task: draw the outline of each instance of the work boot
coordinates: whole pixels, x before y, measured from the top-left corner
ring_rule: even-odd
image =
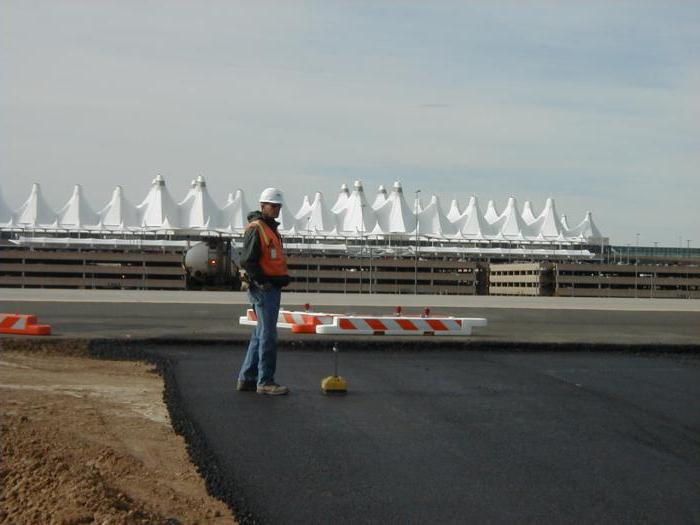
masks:
[[[256,381],[242,380],[238,380],[237,383],[236,390],[239,391],[256,391],[256,387],[257,387]]]
[[[277,396],[278,395],[285,395],[289,393],[289,389],[285,386],[282,386],[275,383],[272,383],[264,385],[257,385],[257,393],[260,394]]]

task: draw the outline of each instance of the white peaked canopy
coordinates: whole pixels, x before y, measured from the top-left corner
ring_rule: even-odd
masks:
[[[225,230],[241,232],[246,229],[248,223],[247,216],[252,210],[246,202],[243,190],[237,189],[234,195],[229,193],[226,203],[222,211],[222,226]]]
[[[303,198],[302,205],[298,212],[295,214],[295,218],[297,221],[307,215],[311,209],[311,203],[307,194]]]
[[[72,195],[69,200],[57,213],[59,227],[67,229],[83,229],[89,225],[96,226],[99,220],[97,213],[93,211],[83,196],[81,185],[75,185]]]
[[[180,211],[180,220],[179,224],[191,228],[208,228],[215,229],[223,226],[222,222],[221,211],[208,193],[204,177],[200,175],[192,181],[190,190],[182,202],[178,204]]]
[[[546,201],[545,207],[535,222],[531,226],[537,228],[535,234],[537,236],[549,240],[553,240],[562,239],[562,230],[557,219],[558,217],[555,206],[554,199],[548,198]]]
[[[449,210],[447,214],[447,219],[451,222],[455,222],[462,216],[462,212],[459,208],[458,204],[457,199],[452,199]]]
[[[405,200],[402,187],[400,181],[395,181],[391,193],[382,206],[376,210],[377,223],[372,233],[377,235],[386,234],[407,234],[415,231],[415,215]]]
[[[489,224],[493,224],[497,222],[501,215],[496,211],[495,204],[493,200],[489,200],[487,204],[487,210],[484,217]]]
[[[538,218],[534,214],[531,207],[531,203],[528,199],[524,204],[522,214],[522,218],[526,225],[530,225],[536,222]]]
[[[57,218],[56,213],[52,210],[43,197],[39,183],[34,183],[29,197],[15,213],[15,222],[18,226],[38,228],[48,226],[57,227]]]
[[[441,207],[438,197],[433,195],[429,203],[418,215],[418,233],[423,236],[448,237],[453,236],[457,233],[457,229],[446,217]]]
[[[179,210],[177,205],[166,188],[164,179],[161,175],[157,175],[152,182],[151,188],[147,196],[141,204],[137,206],[139,225],[145,228],[171,229],[179,227]]]
[[[517,205],[517,200],[513,197],[509,197],[506,207],[499,220],[500,226],[500,235],[508,239],[524,239],[526,233],[529,232],[522,218]]]
[[[336,201],[331,210],[332,212],[337,214],[344,210],[350,195],[347,185],[343,183],[342,185]]]
[[[283,198],[282,201],[282,206],[277,220],[279,224],[279,228],[281,231],[285,231],[289,233],[295,233],[296,229],[296,220],[294,212],[291,211]]]
[[[597,240],[603,239],[603,237],[595,224],[594,224],[591,211],[587,211],[585,217],[581,223],[567,232],[567,237],[574,237],[582,239]]]
[[[412,208],[414,215],[420,214],[423,210],[423,204],[419,193],[414,199],[413,207]]]
[[[5,201],[2,196],[2,192],[0,190],[0,226],[9,227],[14,224],[14,218],[13,213],[9,205]]]
[[[564,214],[562,214],[560,218],[560,223],[564,231],[566,231],[570,230],[570,228],[568,224],[567,216]]]
[[[362,184],[359,180],[354,182],[354,189],[348,198],[344,208],[338,215],[339,233],[349,235],[365,235],[372,232],[377,222],[376,215],[373,209],[367,203]]]
[[[327,208],[321,192],[316,192],[313,200],[305,214],[297,219],[297,232],[308,235],[310,233],[330,235],[335,234],[337,230],[336,216]]]
[[[281,232],[286,235],[326,237],[371,235],[379,238],[393,236],[413,239],[416,234],[424,238],[440,238],[449,240],[539,243],[598,243],[604,238],[595,224],[590,212],[573,228],[569,226],[565,215],[559,215],[553,198],[547,199],[541,214],[535,215],[532,204],[527,200],[520,214],[516,198],[511,196],[501,214],[497,212],[493,199],[488,202],[486,213],[482,214],[476,195],[471,197],[464,212],[460,212],[459,200],[452,198],[449,212],[445,214],[436,195],[423,207],[418,191],[412,206],[407,204],[400,181],[395,181],[389,194],[381,185],[372,206],[368,203],[360,180],[354,182],[352,194],[344,184],[334,205],[329,209],[320,191],[315,193],[313,200],[305,197],[300,208],[291,209],[283,203],[279,218]],[[67,229],[101,230],[105,232],[128,232],[135,235],[144,229],[163,230],[189,235],[195,230],[217,231],[234,236],[241,234],[248,225],[247,215],[259,205],[249,206],[241,189],[230,195],[221,209],[212,198],[203,177],[197,177],[183,200],[178,204],[170,196],[162,176],[158,175],[154,180],[145,199],[136,208],[127,200],[121,187],[115,188],[108,204],[97,213],[93,212],[79,185],[75,186],[71,198],[56,214],[43,198],[39,184],[33,184],[30,196],[16,211],[0,197],[0,230],[15,228],[59,231]]]
[[[488,236],[494,235],[494,231],[483,216],[476,196],[471,196],[465,212],[454,222],[459,231],[459,237],[467,239],[482,239]]]
[[[374,202],[372,205],[372,209],[376,211],[386,202],[387,198],[387,192],[384,186],[380,185]]]
[[[99,220],[99,226],[106,229],[122,229],[138,226],[138,219],[136,207],[129,201],[125,198],[122,186],[116,186],[113,192],[109,204],[98,212]]]

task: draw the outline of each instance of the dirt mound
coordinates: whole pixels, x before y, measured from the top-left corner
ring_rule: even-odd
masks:
[[[162,399],[162,380],[143,363],[92,360],[85,358],[28,355],[5,352],[0,360],[0,394],[4,400],[1,419],[2,443],[2,462],[0,466],[0,523],[115,524],[236,523],[225,505],[207,495],[202,481],[187,457],[184,441],[172,431]]]

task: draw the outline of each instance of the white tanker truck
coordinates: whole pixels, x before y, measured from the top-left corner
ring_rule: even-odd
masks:
[[[235,263],[238,259],[232,249],[231,239],[211,238],[195,244],[187,250],[183,256],[182,264],[186,274],[186,285],[188,290],[232,290],[236,291],[241,289],[241,282],[238,265]]]

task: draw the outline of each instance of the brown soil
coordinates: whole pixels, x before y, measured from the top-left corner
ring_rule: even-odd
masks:
[[[151,366],[140,362],[108,361],[86,358],[3,351],[0,355],[0,383],[2,456],[0,466],[0,524],[67,524],[90,523],[106,524],[167,523],[236,524],[226,505],[208,496],[203,482],[188,459],[184,440],[173,432],[162,398],[163,381]]]

